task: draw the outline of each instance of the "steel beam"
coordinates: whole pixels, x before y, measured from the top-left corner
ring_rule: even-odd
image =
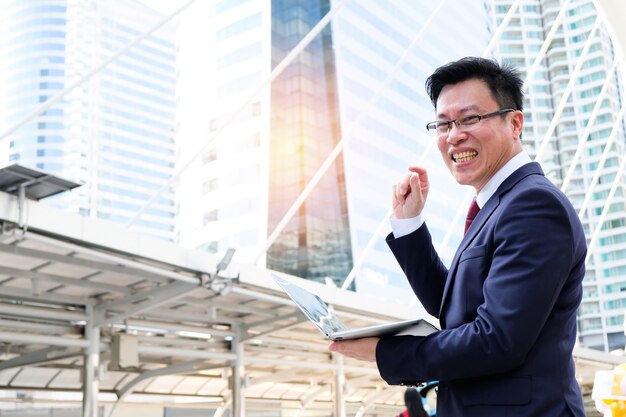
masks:
[[[70,278],[53,274],[44,273],[36,271],[0,266],[0,274],[8,275],[18,277],[32,279],[38,279],[57,283],[70,286],[87,288],[102,291],[112,292],[126,294],[132,294],[132,289],[122,286],[90,281],[82,280],[79,278]]]
[[[35,307],[2,303],[0,303],[0,314],[4,314],[12,316],[32,317],[40,319],[44,318],[49,320],[74,321],[82,321],[86,320],[85,312],[64,310],[59,308],[49,308]]]
[[[17,288],[13,288],[3,284],[0,297],[12,299],[26,300],[40,302],[45,302],[46,304],[69,305],[78,305],[82,306],[87,305],[92,305],[96,304],[95,300],[89,298],[57,294],[46,291],[38,294],[34,294],[30,291]]]
[[[102,312],[102,319],[95,324],[98,326],[119,322],[133,316],[156,308],[164,304],[175,300],[197,289],[199,286],[181,282],[175,282],[175,283],[137,294],[97,306],[97,310]],[[110,317],[105,317],[106,310],[113,307],[125,306],[132,305],[130,309]],[[131,304],[140,300],[149,300],[150,301],[139,304]]]
[[[24,333],[6,332],[0,332],[0,341],[14,344],[27,343],[42,344],[46,345],[87,348],[89,344],[85,339],[75,339],[66,337],[58,336],[37,335]]]
[[[224,368],[227,365],[207,365],[203,359],[199,359],[181,363],[161,368],[148,371],[142,373],[133,379],[115,392],[120,402],[128,395],[132,393],[135,386],[144,380],[160,376],[167,375],[183,374],[205,370]]]
[[[60,254],[14,245],[0,244],[0,252],[26,257],[38,259],[95,270],[102,272],[107,272],[120,275],[146,279],[152,281],[167,282],[171,279],[130,266],[122,266],[115,264],[103,262],[72,256],[75,252],[68,248],[68,254]]]
[[[0,362],[0,371],[16,367],[36,365],[51,361],[68,358],[80,355],[80,351],[67,352],[65,348],[56,346],[52,346],[47,348],[24,354],[14,358]]]

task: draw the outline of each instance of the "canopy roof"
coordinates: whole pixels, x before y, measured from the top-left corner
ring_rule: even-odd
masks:
[[[91,342],[88,330],[91,324],[100,329],[99,401],[159,401],[165,404],[184,401],[203,402],[211,408],[232,401],[229,380],[235,362],[243,363],[245,379],[243,390],[247,407],[326,409],[332,408],[336,370],[341,366],[346,382],[345,401],[349,409],[364,406],[399,409],[402,403],[402,388],[387,386],[380,378],[374,365],[346,360],[338,364],[327,351],[327,341],[274,284],[267,269],[233,264],[216,274],[218,259],[206,253],[187,249],[130,232],[115,224],[65,213],[39,203],[27,201],[28,219],[23,228],[18,227],[18,205],[16,197],[0,192],[0,340],[6,345],[0,357],[0,388],[14,392],[29,392],[28,400],[51,398],[46,392],[80,393],[83,389],[81,374],[85,369],[84,355]],[[382,303],[370,297],[300,279],[302,284],[329,302],[350,328],[415,317],[415,310]],[[113,338],[123,333],[122,347],[131,346],[130,350],[116,351]],[[132,345],[136,340],[138,361],[135,367]],[[233,345],[239,339],[244,349],[237,351]]]

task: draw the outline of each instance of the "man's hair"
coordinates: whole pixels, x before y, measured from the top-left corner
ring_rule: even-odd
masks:
[[[486,83],[493,97],[501,109],[510,108],[517,110],[523,110],[523,82],[515,68],[505,64],[501,65],[494,60],[475,57],[466,57],[457,61],[451,62],[436,69],[432,75],[427,79],[425,84],[427,93],[436,109],[437,100],[444,86],[455,84],[472,79],[479,79]]]

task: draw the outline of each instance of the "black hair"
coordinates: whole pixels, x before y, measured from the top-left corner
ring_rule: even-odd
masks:
[[[428,414],[423,407],[422,398],[419,392],[416,388],[407,388],[404,394],[404,398],[409,417],[428,417]]]
[[[501,109],[510,108],[517,110],[523,110],[523,82],[517,69],[507,64],[500,64],[494,60],[476,57],[466,57],[457,61],[451,62],[438,68],[434,72],[426,81],[425,86],[432,103],[436,107],[437,100],[444,86],[455,84],[472,79],[480,79],[486,83],[493,97]]]

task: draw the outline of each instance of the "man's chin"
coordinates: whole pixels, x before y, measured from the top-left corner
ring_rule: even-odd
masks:
[[[456,182],[461,185],[471,185],[472,183],[470,178],[466,175],[464,175],[455,171],[453,174],[454,177]]]

